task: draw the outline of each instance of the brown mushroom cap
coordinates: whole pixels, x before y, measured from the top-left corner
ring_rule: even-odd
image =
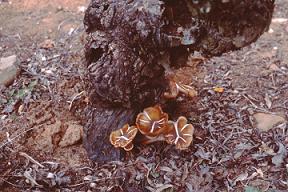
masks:
[[[164,136],[168,144],[175,144],[177,149],[183,150],[188,148],[192,142],[193,138],[194,128],[191,124],[187,124],[187,120],[185,117],[181,116],[180,116],[176,122],[170,121],[168,123],[168,127],[169,133],[168,133]]]
[[[177,97],[179,93],[180,92],[184,94],[189,97],[193,97],[197,96],[197,92],[194,87],[192,87],[188,85],[183,84],[179,82],[173,81],[175,80],[170,80],[169,84],[170,92],[166,92],[164,93],[164,97],[168,99],[173,99]]]
[[[197,92],[194,87],[191,87],[191,86],[179,83],[176,83],[176,85],[179,91],[183,93],[189,97],[193,97],[197,96]]]
[[[110,141],[113,146],[117,148],[120,147],[125,149],[123,150],[129,151],[133,149],[133,145],[132,142],[136,135],[138,131],[138,129],[134,126],[130,126],[127,124],[126,124],[120,129],[116,130],[112,132],[111,131],[110,137]]]
[[[125,149],[123,150],[127,151],[131,151],[132,150],[134,146],[132,142],[131,142],[123,148]]]
[[[168,114],[164,113],[161,108],[160,106],[156,105],[156,106],[143,109],[145,110],[137,116],[136,123],[137,127],[142,134],[147,136],[152,137],[159,136],[166,128],[168,121]]]
[[[170,80],[169,83],[169,92],[164,92],[164,97],[168,99],[174,99],[178,96],[179,92],[179,90],[175,81],[174,80]]]

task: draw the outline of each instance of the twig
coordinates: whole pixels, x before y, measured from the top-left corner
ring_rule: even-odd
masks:
[[[84,91],[83,91],[79,93],[74,96],[70,102],[69,100],[70,105],[69,106],[69,111],[70,111],[73,105],[74,101],[84,94],[86,92]]]
[[[233,135],[234,129],[232,129],[232,130],[228,136],[227,135],[225,139],[222,144],[223,145],[225,145],[227,141],[231,139]]]
[[[40,163],[27,154],[23,152],[19,152],[19,156],[20,155],[26,158],[35,164],[37,164],[39,167],[44,168],[46,167]]]
[[[23,186],[17,185],[10,182],[2,178],[0,178],[3,182],[7,183],[12,186],[18,188],[23,188]]]
[[[267,113],[272,114],[272,113],[263,108],[259,107],[252,101],[250,101],[252,100],[243,94],[241,94],[244,98],[250,102],[250,105],[251,103],[253,107],[261,111],[263,111]]]
[[[64,20],[58,25],[57,30],[59,31],[64,23],[72,19],[66,19]]]
[[[13,142],[13,141],[27,132],[32,130],[35,128],[31,128],[27,130],[26,130],[23,132],[10,139],[11,140],[4,143],[1,145],[0,144],[0,149],[7,145],[8,144]]]

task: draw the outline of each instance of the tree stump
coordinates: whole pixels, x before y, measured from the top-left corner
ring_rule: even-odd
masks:
[[[205,0],[201,1],[183,0],[129,0],[125,1],[111,0],[92,0],[86,11],[84,21],[85,27],[88,34],[85,49],[87,73],[87,89],[89,93],[91,104],[86,110],[86,116],[84,144],[90,158],[98,162],[103,162],[113,160],[119,160],[121,156],[119,150],[113,148],[108,139],[111,131],[119,128],[128,123],[133,124],[137,113],[145,107],[158,103],[165,103],[161,96],[167,85],[164,66],[182,67],[183,63],[176,62],[180,58],[187,58],[188,54],[197,51],[208,57],[239,49],[256,41],[263,32],[268,29],[272,16],[274,5],[274,0]]]

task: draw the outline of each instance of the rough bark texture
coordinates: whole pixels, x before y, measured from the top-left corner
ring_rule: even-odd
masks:
[[[112,129],[116,129],[119,126],[123,126],[128,122],[132,123],[137,112],[131,108],[130,110],[125,108],[119,107],[108,108],[104,107],[87,107],[87,111],[86,116],[87,114],[86,128],[84,138],[84,145],[88,153],[90,158],[98,161],[99,162],[111,161],[115,160],[119,160],[121,151],[112,147],[109,143],[109,136]]]
[[[179,57],[187,57],[189,52],[198,51],[208,57],[239,49],[257,40],[262,33],[269,27],[274,7],[274,0],[205,0],[201,1],[185,0],[129,0],[125,1],[113,0],[92,0],[85,14],[84,23],[88,34],[86,46],[87,74],[88,79],[87,88],[90,94],[91,104],[87,109],[87,117],[84,142],[90,158],[99,161],[116,160],[120,158],[120,152],[110,145],[108,137],[111,130],[119,128],[126,123],[133,123],[136,114],[145,107],[162,101],[161,95],[166,86],[163,63],[175,67],[181,67],[176,61]]]

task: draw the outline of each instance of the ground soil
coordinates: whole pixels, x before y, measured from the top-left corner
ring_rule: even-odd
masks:
[[[0,91],[0,188],[4,191],[52,191],[56,190],[67,191],[233,191],[288,191],[288,124],[288,1],[278,0],[270,29],[255,43],[241,50],[225,54],[220,57],[216,57],[197,65],[191,60],[187,61],[188,66],[177,71],[178,78],[186,83],[190,83],[198,90],[198,96],[192,99],[180,96],[176,101],[174,117],[185,115],[195,127],[194,144],[186,151],[178,151],[172,146],[161,143],[144,146],[139,146],[122,161],[109,163],[102,165],[89,161],[82,145],[82,121],[83,109],[88,102],[83,81],[83,49],[85,36],[83,24],[83,8],[87,6],[87,0],[52,0],[34,0],[10,1],[0,0],[0,57],[16,54],[19,60],[21,74],[9,88],[1,87]]]

